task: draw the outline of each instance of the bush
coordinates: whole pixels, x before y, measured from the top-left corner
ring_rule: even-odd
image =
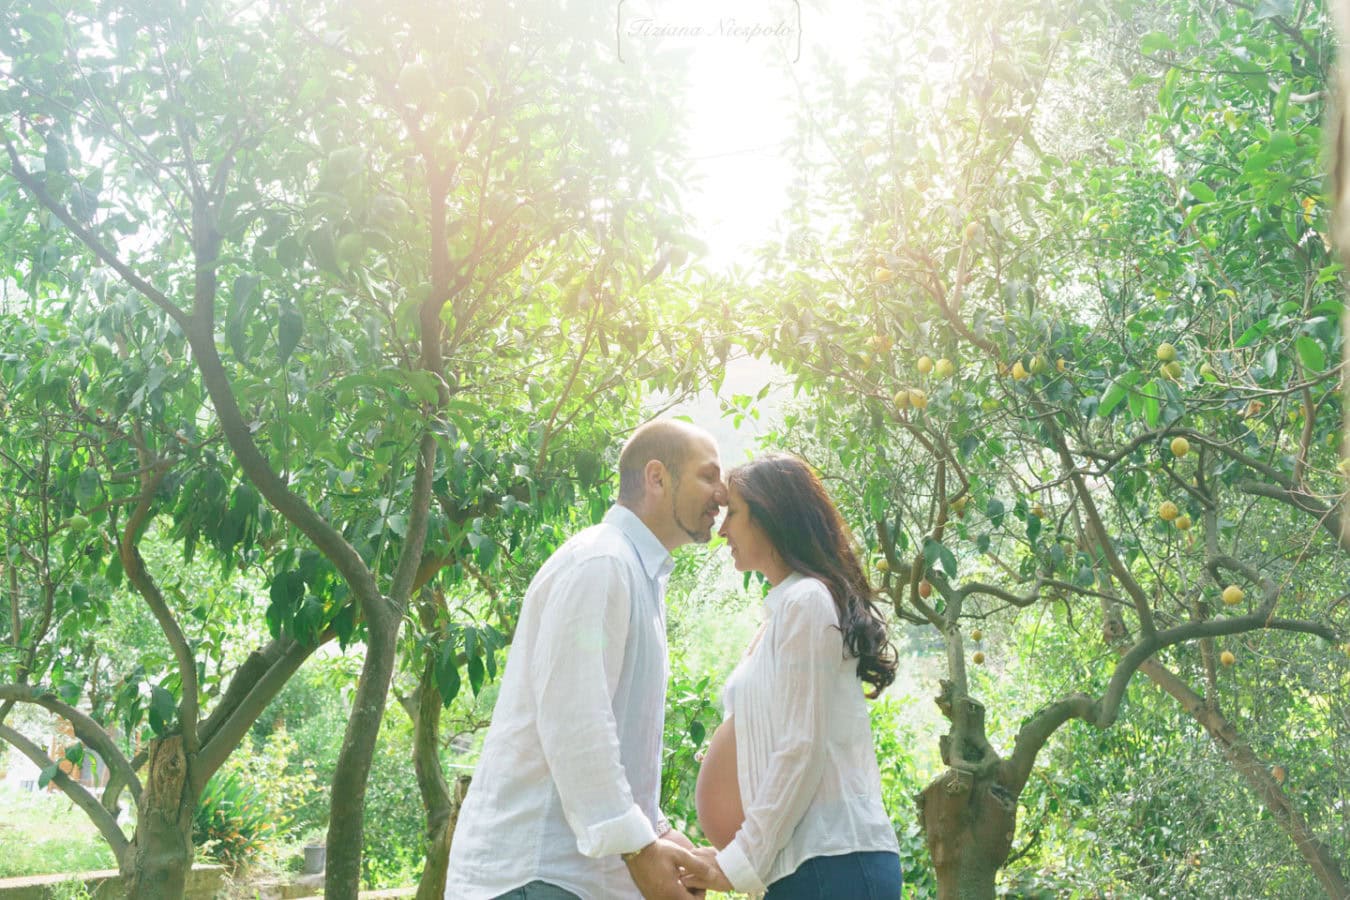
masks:
[[[271,818],[269,805],[262,791],[242,779],[239,772],[220,770],[211,777],[200,799],[194,818],[193,843],[232,871],[238,871],[260,855],[277,830]]]
[[[673,827],[697,841],[703,838],[697,824],[694,793],[702,751],[713,731],[720,724],[722,717],[715,701],[716,696],[710,684],[713,676],[707,675],[696,678],[685,669],[673,667],[667,695],[662,776],[661,808]]]
[[[934,898],[938,891],[930,855],[917,819],[914,798],[932,777],[914,756],[913,748],[920,744],[908,719],[907,708],[913,704],[884,694],[880,699],[870,704],[872,730],[882,785],[882,799],[897,835],[906,898]]]
[[[264,855],[274,855],[282,842],[295,831],[294,815],[297,810],[306,808],[314,796],[321,793],[309,762],[293,762],[298,750],[296,742],[283,728],[268,736],[260,750],[255,750],[252,735],[248,736],[226,763],[210,780],[199,803],[194,822],[194,843],[232,870],[257,863]]]

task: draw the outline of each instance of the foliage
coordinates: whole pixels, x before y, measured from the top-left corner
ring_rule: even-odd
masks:
[[[680,661],[673,659],[671,676],[667,689],[667,700],[662,767],[661,809],[674,827],[695,841],[701,836],[694,801],[694,790],[703,749],[721,720],[711,675],[695,676],[681,666]]]
[[[138,563],[135,542],[157,518],[179,542],[185,562],[207,546],[224,571],[250,565],[268,579],[263,653],[279,675],[322,642],[366,640],[366,667],[339,763],[334,832],[333,880],[355,890],[365,752],[377,736],[407,603],[434,578],[429,595],[496,572],[527,531],[569,513],[578,493],[597,481],[597,450],[630,425],[647,384],[677,390],[697,384],[711,339],[683,297],[652,283],[686,241],[670,178],[674,136],[659,96],[615,61],[596,71],[598,7],[578,16],[527,3],[480,7],[303,3],[243,12],[230,0],[163,9],[49,0],[0,16],[0,51],[13,63],[0,112],[5,153],[3,277],[20,289],[24,313],[72,326],[56,361],[41,364],[17,353],[26,449],[56,459],[63,516],[15,512],[39,526],[31,559],[50,560],[53,540],[70,544],[66,557],[113,582],[124,575],[147,600],[174,653],[174,670],[148,687],[129,683],[118,697],[130,716],[146,715],[157,737],[182,732],[187,747],[237,739],[247,727],[230,708],[249,692],[245,678],[225,689],[214,720],[200,721],[214,686],[198,677],[197,654],[216,645],[180,633],[199,608]],[[475,692],[491,674],[495,634],[510,627],[509,612],[430,608],[417,649],[443,641],[445,693],[461,665]],[[24,591],[34,592],[31,643],[41,647],[70,590],[48,572],[24,573]],[[74,436],[41,430],[50,403],[69,404]],[[204,780],[233,747],[215,743],[190,770]],[[75,664],[72,697],[89,681],[87,665]],[[50,342],[47,332],[28,330],[24,349]],[[24,661],[17,680],[45,674]]]
[[[202,792],[194,816],[193,843],[235,872],[241,869],[262,853],[286,822],[273,820],[265,789],[248,780],[239,770],[221,770],[213,775]]]
[[[1321,891],[1306,867],[1295,860],[1287,835],[1271,826],[1271,815],[1231,769],[1216,746],[1178,705],[1144,683],[1131,687],[1128,719],[1106,733],[1069,729],[1052,749],[1043,775],[1032,782],[1024,796],[1025,828],[1037,836],[1032,852],[1015,866],[1016,874],[1056,876],[1088,892],[1184,897],[1249,896],[1253,882],[1276,896],[1313,896]],[[1303,814],[1320,823],[1319,834],[1342,859],[1349,834],[1316,815],[1320,804],[1342,805],[1345,780],[1327,768],[1350,753],[1350,733],[1329,725],[1324,716],[1344,716],[1343,689],[1350,667],[1331,654],[1300,653],[1296,641],[1264,641],[1257,647],[1253,678],[1227,679],[1221,687],[1226,701],[1242,714],[1245,735],[1280,774]],[[1087,664],[1076,636],[1060,625],[1041,628],[1032,642],[1026,634],[1010,653],[1038,664],[1024,669],[1029,686],[1073,676],[1065,672]]]
[[[742,314],[744,346],[768,355],[794,375],[811,407],[787,418],[778,439],[831,473],[858,536],[887,564],[879,577],[899,617],[937,629],[945,649],[952,765],[996,766],[1001,790],[1018,797],[1045,740],[1069,718],[1105,728],[1127,711],[1125,687],[1139,669],[1191,685],[1235,723],[1246,708],[1225,686],[1257,677],[1253,649],[1312,691],[1311,670],[1272,661],[1325,654],[1350,631],[1345,607],[1327,599],[1343,590],[1342,478],[1336,472],[1342,409],[1333,362],[1342,356],[1340,266],[1328,256],[1317,153],[1331,39],[1321,5],[1295,10],[1199,2],[1048,7],[1011,0],[996,4],[943,4],[907,19],[904,32],[880,36],[860,77],[837,76],[807,90],[805,109],[838,109],[831,121],[804,115],[798,150],[802,171],[788,241],[767,251],[775,290],[755,292]],[[971,634],[1046,617],[1072,630],[1081,669],[1044,682],[1046,703],[1004,733],[998,710],[976,714],[966,698],[987,687],[979,666],[1002,663]],[[1331,830],[1341,789],[1326,783],[1318,804],[1297,803],[1314,832]],[[1317,716],[1326,745],[1341,724]],[[1233,603],[1219,597],[1230,583],[1244,588]],[[1085,123],[1105,122],[1105,142]]]
[[[403,715],[391,715],[382,728],[376,756],[372,766],[368,800],[368,816],[363,857],[363,884],[369,889],[400,887],[416,883],[422,868],[426,842],[426,822],[416,783],[412,776],[412,746],[410,725]]]
[[[890,815],[897,834],[906,897],[921,900],[936,897],[937,886],[933,877],[931,859],[918,826],[912,814],[914,798],[932,774],[931,763],[925,764],[919,757],[917,736],[910,722],[909,706],[888,695],[884,696],[870,705],[870,718],[881,779],[883,805]]]

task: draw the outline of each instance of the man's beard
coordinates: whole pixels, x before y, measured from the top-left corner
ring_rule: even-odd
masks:
[[[673,478],[674,494],[672,498],[672,513],[675,524],[695,542],[708,543],[711,539],[712,522],[705,528],[696,530],[685,524],[679,512],[677,503],[679,480]]]
[[[701,543],[708,543],[711,539],[711,524],[707,527],[701,530],[694,530],[687,526],[681,519],[677,511],[675,517],[675,521],[678,527],[688,535],[693,541]]]

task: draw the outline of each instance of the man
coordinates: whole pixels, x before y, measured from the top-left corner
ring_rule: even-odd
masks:
[[[671,828],[658,808],[667,668],[664,594],[673,563],[670,551],[687,543],[709,541],[719,509],[726,501],[716,444],[707,432],[674,420],[655,420],[637,429],[621,451],[619,499],[602,521],[567,540],[538,571],[526,594],[481,759],[460,813],[450,855],[446,900],[610,900],[616,898],[663,900],[700,896],[679,884],[680,869],[702,870],[706,865],[690,853],[690,841]]]

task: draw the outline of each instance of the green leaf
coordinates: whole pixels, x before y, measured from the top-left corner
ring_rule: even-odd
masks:
[[[38,787],[45,789],[48,785],[60,772],[59,764],[53,763],[41,770],[38,781]]]
[[[445,635],[437,651],[434,674],[438,693],[440,694],[443,706],[448,707],[457,695],[461,686],[461,679],[459,675],[454,633],[450,632]]]
[[[352,642],[355,631],[355,619],[356,607],[355,603],[346,603],[333,617],[331,623],[341,648],[345,650]]]
[[[105,576],[111,587],[115,589],[120,586],[123,579],[123,567],[119,556],[114,555],[110,560],[108,564]]]
[[[1270,328],[1270,321],[1266,318],[1254,324],[1245,330],[1239,337],[1234,344],[1235,348],[1243,347],[1252,343],[1261,337]]]
[[[151,696],[149,712],[149,719],[152,730],[158,735],[162,736],[167,733],[170,724],[173,720],[175,712],[175,701],[172,693],[157,684],[151,687]]]
[[[1006,510],[1005,505],[999,500],[995,498],[991,498],[988,502],[986,508],[986,516],[994,527],[1000,527],[1002,523]]]
[[[943,570],[948,578],[955,578],[957,573],[957,565],[955,556],[950,549],[940,542],[930,538],[925,540],[924,551],[924,556],[928,568],[933,568],[940,562]]]
[[[80,743],[76,743],[67,748],[64,755],[66,760],[77,766],[82,764],[84,756],[84,746]]]
[[[289,302],[281,303],[278,325],[278,350],[280,363],[284,365],[289,359],[299,342],[303,333],[303,319],[300,311]]]
[[[418,401],[428,404],[436,404],[439,399],[439,378],[435,373],[424,370],[413,370],[402,373],[404,381],[411,389]]]
[[[226,325],[227,338],[234,353],[241,360],[247,360],[249,355],[246,337],[246,326],[253,313],[260,294],[258,290],[260,280],[256,275],[244,274],[235,278]]]
[[[1171,50],[1176,48],[1172,36],[1162,31],[1155,31],[1144,35],[1140,40],[1140,53],[1148,55],[1164,50]]]
[[[1313,338],[1303,334],[1294,340],[1295,348],[1304,367],[1313,372],[1320,372],[1325,368],[1326,362],[1324,351],[1319,343]]]
[[[69,163],[69,152],[65,143],[54,130],[47,133],[45,142],[44,165],[46,173],[63,174],[68,171]]]
[[[1192,183],[1188,186],[1189,193],[1199,201],[1203,203],[1212,203],[1217,199],[1214,191],[1207,185],[1202,182],[1197,181]]]
[[[1099,416],[1106,418],[1112,413],[1127,396],[1129,389],[1139,381],[1141,374],[1137,369],[1125,373],[1115,379],[1103,394],[1097,410]]]
[[[467,662],[467,670],[471,687],[475,696],[477,696],[483,684],[485,673],[483,662],[480,656],[471,656]]]
[[[701,745],[706,732],[706,728],[700,720],[695,719],[688,724],[688,735],[695,745]]]
[[[1026,531],[1028,539],[1032,545],[1036,544],[1038,538],[1042,531],[1042,522],[1040,517],[1032,513],[1028,513],[1026,520]]]

